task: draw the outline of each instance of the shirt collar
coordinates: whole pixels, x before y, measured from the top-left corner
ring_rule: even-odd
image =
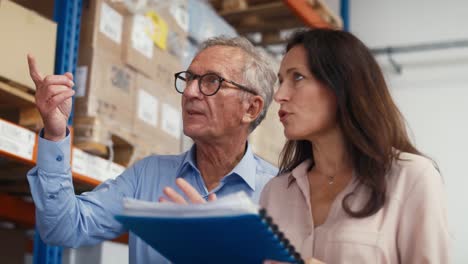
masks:
[[[179,177],[184,177],[182,176],[186,174],[184,172],[190,168],[195,170],[196,171],[200,174],[198,168],[196,167],[195,156],[196,147],[195,144],[193,144],[189,151],[186,152],[183,159],[181,164],[176,174],[178,178]]]
[[[255,190],[256,162],[254,155],[251,148],[251,146],[247,141],[247,148],[241,161],[234,167],[232,171],[227,174],[227,176],[234,174],[238,175],[254,192]],[[184,172],[190,168],[196,170],[201,177],[201,174],[198,169],[196,165],[195,159],[196,151],[196,145],[194,144],[185,154],[184,158],[177,172],[178,177],[182,177],[186,174]]]
[[[254,155],[251,148],[251,146],[247,141],[247,148],[243,157],[241,160],[234,168],[231,172],[227,174],[228,176],[233,174],[237,174],[241,179],[245,181],[250,188],[254,191],[255,191],[255,185],[256,167],[256,163]]]
[[[302,179],[307,176],[308,171],[312,162],[311,159],[307,159],[301,163],[295,168],[292,170],[288,177],[287,186],[287,188],[289,188],[291,184],[299,179],[299,180]]]

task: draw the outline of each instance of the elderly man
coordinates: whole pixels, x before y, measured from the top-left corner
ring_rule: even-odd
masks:
[[[243,190],[257,201],[264,184],[277,173],[277,169],[252,153],[246,138],[264,118],[271,100],[276,76],[265,56],[257,51],[248,41],[242,38],[214,38],[206,42],[187,70],[175,74],[175,89],[182,94],[183,124],[184,133],[196,142],[189,151],[175,156],[150,156],[138,162],[114,180],[108,180],[92,191],[79,195],[74,195],[70,165],[70,137],[66,125],[71,109],[73,76],[69,73],[44,77],[38,71],[33,57],[28,57],[31,77],[36,85],[36,104],[44,122],[44,129],[40,133],[37,164],[28,174],[31,191],[36,207],[36,222],[42,238],[46,243],[71,247],[93,244],[116,237],[126,231],[112,218],[122,210],[122,198],[127,197],[156,202],[165,193],[170,196],[174,190],[165,186],[176,188],[176,178],[179,184],[189,182],[206,200]],[[130,234],[130,263],[164,263],[168,261],[136,236]]]

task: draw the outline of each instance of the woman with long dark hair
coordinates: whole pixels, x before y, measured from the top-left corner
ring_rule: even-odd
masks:
[[[260,203],[269,213],[305,259],[312,257],[326,263],[448,263],[448,235],[444,187],[442,179],[435,164],[419,152],[410,141],[406,129],[404,119],[393,101],[380,68],[368,48],[352,34],[342,31],[323,29],[296,32],[289,42],[279,72],[280,85],[273,99],[281,105],[279,114],[287,141],[280,158],[280,175],[269,182],[262,193]]]
[[[262,193],[260,202],[293,245],[309,263],[385,263],[448,263],[448,235],[445,194],[443,181],[434,162],[420,153],[410,141],[403,118],[392,98],[380,68],[368,48],[351,33],[326,29],[313,29],[297,32],[290,40],[278,74],[280,85],[273,98],[280,104],[279,117],[284,126],[284,133],[288,140],[280,158],[280,173],[267,184]],[[204,202],[202,198],[183,179],[178,179],[178,185],[192,202]],[[184,202],[184,198],[169,188],[164,193],[173,201]]]

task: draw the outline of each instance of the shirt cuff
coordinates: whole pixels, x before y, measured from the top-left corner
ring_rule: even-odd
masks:
[[[39,133],[38,142],[37,167],[42,170],[51,173],[68,173],[70,169],[70,161],[71,151],[70,134],[68,128],[67,129],[66,137],[60,141],[49,141],[43,137],[43,130]]]

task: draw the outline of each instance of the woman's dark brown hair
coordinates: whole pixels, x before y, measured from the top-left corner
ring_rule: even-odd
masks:
[[[348,150],[351,155],[354,168],[359,182],[369,188],[370,196],[366,204],[360,210],[352,211],[348,202],[353,193],[348,194],[342,204],[345,211],[352,217],[361,218],[375,214],[385,204],[387,187],[385,176],[394,160],[399,158],[399,151],[421,154],[410,142],[403,117],[393,101],[380,68],[370,51],[360,40],[350,33],[342,31],[327,29],[314,29],[294,33],[287,46],[286,51],[301,44],[306,50],[309,69],[316,79],[332,90],[338,99],[337,121],[344,134]],[[297,141],[288,141],[283,149],[280,159],[280,173],[289,172],[305,160],[312,158],[312,167],[314,162],[311,142],[303,140]]]

